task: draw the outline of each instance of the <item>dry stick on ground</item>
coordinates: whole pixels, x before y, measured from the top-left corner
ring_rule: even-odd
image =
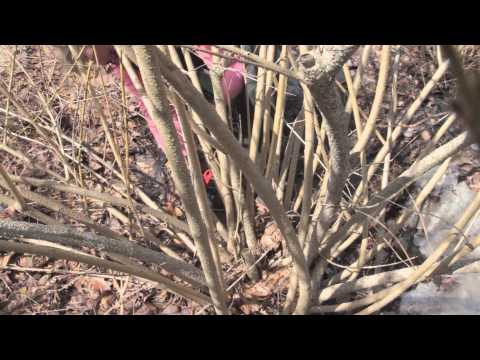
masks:
[[[183,258],[174,251],[167,246],[163,244],[163,242],[155,237],[155,235],[148,230],[144,229],[143,232],[145,240],[155,244],[157,246],[167,255],[177,260],[184,262]],[[110,216],[114,217],[124,224],[129,224],[129,217],[127,216],[117,209],[112,207],[105,208],[109,212]],[[139,230],[134,228],[133,230]]]
[[[58,146],[54,147],[64,167],[65,175],[65,179],[69,181],[70,174],[75,175],[74,171],[68,162],[66,161],[64,149],[61,136],[63,132],[61,128],[57,123],[58,118],[54,114],[49,106],[49,103],[45,97],[43,92],[38,87],[35,83],[33,79],[20,62],[16,58],[15,60],[18,67],[22,70],[31,86],[31,88],[35,90],[43,110],[47,113],[58,142]]]
[[[134,275],[158,283],[160,287],[186,298],[191,299],[201,305],[211,304],[211,299],[207,296],[196,291],[182,286],[155,272],[145,268],[139,268],[127,265],[121,264],[91,256],[74,253],[56,248],[36,245],[30,245],[3,240],[0,239],[0,250],[5,251],[13,251],[17,253],[27,253],[46,256],[51,258],[82,262],[89,265],[102,267]],[[10,228],[9,236],[21,236],[24,231],[23,222]],[[4,222],[0,220],[0,231],[4,231],[3,226]]]
[[[391,231],[395,233],[400,230],[403,225],[410,217],[416,211],[414,210],[422,208],[423,203],[427,197],[431,192],[446,172],[452,159],[451,157],[445,160],[438,168],[423,188],[418,194],[415,200],[413,205],[413,209],[409,209],[402,212],[402,213],[395,223]]]
[[[63,85],[68,77],[76,68],[76,67],[84,48],[83,47],[76,59],[72,59],[69,70],[64,74],[61,80],[57,89],[55,89],[51,97],[45,103],[35,117],[31,116],[33,120],[26,120],[38,131],[40,135],[44,136],[45,141],[52,146],[54,153],[58,155],[58,149],[56,145],[51,141],[50,137],[46,136],[43,132],[39,130],[36,124],[37,120],[41,118],[41,117],[48,107],[54,98],[58,98],[58,91]],[[23,106],[12,98],[11,102],[19,112],[22,117],[26,118],[30,118],[30,113]],[[0,92],[8,95],[5,88],[0,84]],[[65,53],[62,51],[63,55]]]
[[[22,211],[22,215],[23,214],[39,221],[42,223],[49,225],[54,225],[58,223],[54,220],[54,219],[47,215],[31,207],[28,207]],[[16,201],[15,200],[5,196],[1,195],[0,196],[0,203],[5,205],[13,209],[16,203]]]
[[[45,224],[55,226],[64,226],[61,223],[49,216],[44,214],[39,211],[32,208],[28,208],[23,211],[24,214],[33,218]],[[62,249],[71,253],[79,254],[97,259],[96,257],[84,253],[75,249],[63,246],[56,243],[40,240],[30,240],[22,237],[22,241],[32,243],[36,245],[46,246],[50,248]],[[113,259],[128,266],[136,271],[151,273],[151,270],[131,260],[127,257],[117,254],[109,253],[105,253]],[[14,200],[4,197],[0,195],[0,202],[8,205],[9,206],[14,206],[15,204]],[[187,271],[196,271],[196,268],[189,265],[185,265],[189,270]],[[197,277],[203,277],[200,272]]]
[[[122,179],[125,184],[125,176],[123,162],[120,152],[118,143],[110,130],[102,108],[97,100],[93,95],[95,94],[93,87],[89,84],[86,73],[82,71],[82,75],[85,80],[86,85],[88,89],[88,93],[92,94],[92,101],[97,114],[98,114],[109,145],[113,153],[116,162],[122,174]],[[79,56],[72,47],[71,49],[74,56]],[[104,95],[106,98],[106,94],[104,91]],[[114,121],[111,122],[114,123]]]
[[[420,208],[423,202],[433,189],[436,184],[441,178],[446,171],[450,162],[451,158],[447,158],[440,166],[432,177],[416,197],[414,204],[414,208]],[[391,232],[395,234],[400,230],[402,226],[414,212],[414,210],[406,209],[397,220],[391,229]],[[335,284],[342,281],[350,276],[352,272],[348,269],[347,269],[335,275],[326,282],[329,285]],[[388,245],[382,242],[376,249],[375,253],[378,253]],[[358,268],[358,260],[347,266],[350,268]],[[365,259],[368,261],[374,254],[373,250],[366,255]],[[339,246],[339,252],[341,247],[345,249],[347,244]],[[349,242],[348,240],[343,243]]]
[[[310,279],[305,260],[295,232],[282,206],[276,197],[271,186],[259,171],[251,160],[248,154],[239,144],[229,129],[225,126],[213,107],[189,82],[181,71],[162,54],[158,54],[159,61],[158,65],[164,77],[175,89],[188,104],[197,113],[204,124],[223,145],[233,160],[239,167],[260,197],[269,209],[281,232],[284,237],[293,260],[294,266],[299,278],[300,287],[300,296],[295,313],[299,314],[303,314],[308,311],[310,300]]]
[[[473,240],[468,242],[468,240],[464,245],[454,252],[449,256],[442,260],[438,267],[434,272],[435,274],[442,273],[455,270],[458,266],[463,267],[466,265],[460,263],[460,260],[468,255],[476,249],[480,244],[480,236],[478,236]],[[478,264],[478,260],[474,260],[477,262]]]
[[[330,232],[321,250],[321,255],[326,258],[330,258],[335,245],[343,241],[348,235],[353,230],[364,222],[367,216],[373,216],[383,209],[386,201],[396,196],[419,177],[432,168],[471,143],[471,140],[466,132],[462,134],[438,148],[429,155],[414,164],[393,181],[384,189],[377,194],[373,194],[368,204],[362,207],[362,211],[355,214],[343,225],[334,233]],[[326,261],[319,261],[315,266],[314,271],[318,276],[323,275],[326,265]]]
[[[388,271],[373,275],[362,277],[356,280],[333,285],[330,286],[323,289],[319,295],[318,302],[320,304],[326,301],[329,301],[339,297],[365,289],[369,289],[389,283],[396,283],[404,280],[414,272],[416,268],[403,268],[396,270]]]
[[[26,205],[22,195],[17,188],[6,171],[4,169],[2,165],[0,163],[0,182],[2,178],[5,184],[5,188],[11,192],[16,201],[16,206],[19,211],[26,209]]]
[[[432,272],[433,265],[447,250],[453,240],[457,235],[457,228],[463,228],[477,211],[480,206],[480,196],[477,196],[467,209],[464,214],[447,237],[413,275],[397,286],[391,288],[383,298],[376,303],[363,310],[358,314],[370,314],[379,310],[388,304],[399,296],[418,280],[425,272]],[[467,124],[477,141],[480,140],[479,122],[480,110],[476,96],[478,93],[478,83],[467,83],[461,63],[454,48],[450,46],[445,46],[441,48],[452,63],[452,69],[457,77],[459,86],[459,91],[462,97],[462,106],[461,110]]]
[[[29,111],[19,102],[14,98],[10,98],[10,102],[17,110],[20,114],[21,116],[25,117],[29,117],[30,115]],[[7,98],[10,96],[10,92],[7,88],[3,83],[3,81],[0,81],[0,94]],[[10,113],[8,113],[9,117],[11,114],[11,109],[10,111],[9,109]],[[2,111],[6,114],[6,110]]]
[[[132,243],[122,236],[117,234],[106,227],[95,223],[87,217],[68,208],[56,201],[36,193],[24,189],[23,194],[25,198],[52,210],[56,212],[61,213],[81,223],[86,225],[100,234],[108,238],[117,240],[122,247],[123,245],[123,252],[119,252],[120,255],[129,256],[128,249],[133,245],[134,247],[139,246]],[[196,286],[204,286],[204,280],[201,271],[193,266],[173,259],[151,250],[140,246],[139,258],[143,261],[151,261],[162,266],[166,270],[174,274],[188,282],[192,282]],[[46,216],[33,216],[40,221],[50,225],[58,225],[58,223],[54,223]],[[142,257],[141,253],[145,250],[148,253],[151,259]],[[32,213],[32,211],[28,211],[25,213]],[[4,185],[1,181],[0,184]]]
[[[132,215],[136,222],[136,226],[142,236],[144,236],[144,229],[140,219],[133,205],[133,200],[131,196],[133,192],[130,180],[129,163],[129,151],[128,120],[126,108],[127,108],[125,81],[125,70],[123,66],[123,62],[121,62],[120,67],[121,87],[122,111],[122,124],[123,126],[121,130],[123,134],[124,153],[125,155],[124,162],[122,162],[122,179],[125,186],[125,191],[127,199],[129,203],[129,213],[130,237],[133,229]],[[108,99],[103,78],[100,72],[102,88],[108,105]],[[98,65],[98,57],[94,47],[93,47],[96,60]],[[119,56],[123,59],[123,53]]]
[[[88,92],[88,88],[89,87],[85,86],[83,91],[84,91],[83,97],[84,101],[80,105],[80,121],[77,121],[78,135],[78,141],[80,144],[84,142],[85,127],[85,120],[87,105]],[[76,147],[77,151],[76,160],[76,166],[78,181],[79,185],[83,188],[85,187],[84,178],[81,165],[82,161],[82,152],[80,148]],[[89,62],[87,72],[86,80],[89,81],[91,72],[92,62]],[[84,207],[85,212],[89,211],[85,196],[83,197]],[[72,128],[72,137],[74,136],[75,132]],[[74,153],[71,155],[74,155],[75,151],[71,151]]]
[[[88,197],[116,206],[128,208],[129,204],[127,200],[113,196],[108,194],[82,188],[72,185],[67,185],[51,180],[38,179],[27,177],[11,176],[12,181],[22,183],[33,186],[40,186],[75,194]],[[144,206],[138,203],[134,202],[135,210],[143,212],[165,222],[170,226],[178,231],[189,233],[188,225],[184,222],[177,219],[176,217],[169,215],[162,211],[150,207]]]
[[[80,149],[100,163],[115,174],[118,178],[122,179],[122,175],[109,164],[91,150],[88,146],[82,145],[62,133],[63,138]],[[8,152],[26,163],[36,169],[38,168],[46,172],[53,177],[59,180],[64,179],[48,169],[40,168],[18,152],[0,143],[0,148]],[[65,154],[67,158],[75,162],[81,166],[91,171],[92,174],[102,181],[107,184],[108,182],[105,178],[90,169],[85,165],[81,163],[69,155]],[[162,215],[168,219],[176,220],[180,225],[181,222],[175,218],[165,213]],[[32,123],[28,118],[18,116],[18,115],[10,113],[11,115],[15,115],[20,119]],[[127,195],[120,189],[116,189],[116,186],[112,186],[115,190],[126,197]],[[134,189],[142,195],[142,202],[146,196],[140,189]],[[184,222],[183,231],[188,232],[188,227]],[[163,212],[157,207],[149,206],[153,209],[159,210],[158,213]],[[29,141],[36,142],[35,140],[23,137],[21,138]],[[45,127],[46,130],[53,131],[51,128]],[[38,128],[38,130],[43,132],[42,128]],[[149,205],[154,202],[149,201]],[[159,218],[162,218],[161,214]]]
[[[178,71],[180,70],[161,52],[153,46],[134,45],[133,49],[135,53],[147,95],[142,98],[157,128],[162,134],[165,144],[165,153],[169,163],[176,188],[184,205],[187,219],[203,269],[205,277],[215,309],[218,314],[229,314],[226,305],[226,296],[222,286],[223,281],[219,277],[209,242],[207,229],[201,217],[201,213],[196,200],[193,186],[185,160],[181,151],[177,133],[170,114],[161,73],[167,77],[162,65],[162,60],[167,61]]]
[[[372,195],[371,199],[368,204],[362,207],[363,212],[373,215],[382,208],[387,200],[396,196],[419,177],[437,165],[453,155],[471,143],[471,139],[466,132],[464,132],[445,144],[436,149],[428,155],[420,160],[405,171],[393,181],[389,183],[386,188],[377,193]],[[366,215],[357,213],[348,221],[328,240],[331,246],[346,236],[351,229],[363,219]],[[328,246],[322,251],[327,251]]]
[[[44,171],[50,175],[54,178],[64,182],[64,178],[50,170],[46,169],[34,164],[29,160],[25,160],[25,156],[21,155],[16,151],[11,151],[14,149],[10,149],[3,147],[4,150],[23,161],[34,168],[39,170]],[[78,160],[67,154],[65,154],[67,158],[76,164],[87,170],[91,171],[91,174],[97,178],[105,184],[109,184],[109,182],[106,178],[94,171],[86,165],[78,162]],[[13,134],[15,136],[17,136],[22,139],[43,146],[44,144],[40,142],[33,139]],[[121,189],[117,189],[115,185],[112,188],[120,194],[126,196]],[[89,153],[89,149],[82,147],[85,152],[88,153],[94,157],[98,156],[93,153]],[[111,166],[107,163],[101,161],[103,165],[110,170],[112,170]],[[120,177],[121,175],[113,169],[113,173],[114,173]],[[72,142],[71,138],[65,137],[68,141]],[[166,214],[167,217],[171,215]]]
[[[22,194],[24,198],[43,206],[60,214],[64,214],[64,215],[81,223],[88,226],[93,230],[102,235],[115,239],[126,240],[124,237],[116,233],[109,228],[98,224],[94,222],[87,216],[86,216],[81,212],[77,212],[65,206],[60,202],[48,197],[42,195],[38,193],[23,189]],[[6,186],[6,183],[0,179],[0,185],[4,187]]]
[[[67,226],[33,224],[21,222],[4,221],[1,223],[2,229],[2,234],[8,237],[9,235],[27,238],[35,238],[49,241],[72,247],[90,247],[100,251],[105,251],[119,254],[124,256],[136,258],[141,261],[152,263],[159,265],[176,276],[197,287],[201,287],[205,286],[205,282],[198,269],[191,265],[170,258],[160,253],[133,243],[127,240],[114,239],[88,232],[81,233]],[[22,231],[18,233],[15,231]]]
[[[24,189],[22,192],[24,198],[37,203],[56,212],[61,213],[86,225],[103,235],[121,240],[126,241],[123,237],[111,231],[110,229],[95,223],[81,213],[74,212],[59,202],[41,195]],[[119,206],[128,207],[128,201],[116,198],[109,195],[87,190],[69,185],[64,185],[48,180],[41,180],[37,179],[13,176],[12,181],[22,183],[33,186],[40,186],[70,193],[74,193],[96,199]],[[188,231],[186,224],[172,217],[175,222],[182,225],[180,228],[184,231]],[[50,224],[44,217],[33,216],[43,223]],[[200,278],[202,277],[201,272],[195,268],[188,265],[189,271],[197,271]],[[151,214],[159,213],[153,209],[153,213],[145,207],[141,207]],[[23,212],[30,214],[33,209],[24,208]],[[136,209],[137,211],[142,208],[139,206]],[[166,262],[168,263],[168,258],[165,258]],[[3,183],[4,187],[8,184]],[[2,183],[0,178],[0,184]]]
[[[385,296],[380,300],[358,313],[360,315],[368,315],[380,310],[397,298],[418,281],[425,273],[434,271],[438,266],[436,264],[440,258],[444,255],[454,240],[458,237],[459,233],[458,229],[462,230],[477,212],[480,208],[480,193],[477,193],[471,204],[466,209],[447,236],[437,248],[414,273],[402,282],[388,289]]]
[[[43,131],[55,132],[55,130],[50,126],[42,124],[37,124],[32,120],[30,119],[30,115],[27,113],[23,116],[10,112],[10,115],[14,116],[23,121],[25,121],[34,127],[37,132],[46,142],[51,148],[54,153],[58,155],[57,144],[51,141],[51,136]],[[95,161],[97,161],[111,171],[122,180],[122,176],[112,165],[105,161],[90,148],[84,144],[81,144],[73,139],[62,133],[60,137],[70,143],[78,149],[93,157]],[[30,165],[32,162],[23,156],[19,156],[18,152],[8,151],[8,149],[2,145],[5,150],[9,152],[13,155],[21,159]],[[83,167],[87,167],[83,163],[79,163],[77,159],[65,153],[65,157],[70,160]],[[42,169],[52,176],[58,179],[64,179],[48,169]],[[103,177],[90,169],[92,174],[103,181],[107,182]],[[24,137],[20,138],[42,145],[46,144]],[[2,89],[2,87],[0,83],[0,93]],[[1,113],[4,109],[0,109]],[[35,167],[34,163],[32,166]]]
[[[28,111],[19,103],[15,99],[11,98],[11,102],[20,113],[25,121],[29,122],[34,128],[38,133],[46,144],[50,145],[52,149],[54,154],[58,156],[63,164],[67,166],[64,154],[62,149],[52,140],[50,136],[43,131],[36,122],[36,119],[30,121],[30,115]],[[7,97],[8,96],[8,90],[4,86],[0,80],[0,93]],[[53,116],[50,111],[50,115]],[[9,115],[13,115],[10,112]],[[72,171],[71,168],[67,167]]]
[[[328,300],[341,296],[348,295],[349,292],[365,289],[374,289],[374,287],[385,285],[389,283],[397,284],[407,279],[419,269],[419,266],[415,267],[400,269],[364,277],[352,282],[334,285],[325,288],[326,292],[319,298],[322,302]],[[386,288],[358,300],[332,305],[323,305],[312,307],[312,313],[341,313],[350,312],[354,310],[368,305],[382,299],[389,292],[391,288]],[[480,236],[471,242],[476,246],[480,246]],[[452,264],[453,266],[452,270],[458,269],[460,273],[463,267],[456,264]],[[417,282],[418,283],[427,279],[428,276],[426,272]],[[437,262],[431,266],[440,268],[441,262]],[[468,251],[472,249],[467,247]]]

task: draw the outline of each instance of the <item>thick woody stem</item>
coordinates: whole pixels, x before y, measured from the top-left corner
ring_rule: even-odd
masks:
[[[335,89],[334,83],[335,75],[356,50],[359,46],[353,45],[338,45],[326,46],[317,46],[303,53],[299,58],[300,70],[302,71],[308,87],[316,104],[323,115],[330,148],[330,157],[328,187],[324,206],[320,214],[316,236],[313,236],[307,241],[305,251],[307,258],[307,263],[310,264],[316,252],[316,246],[323,237],[333,221],[336,210],[340,202],[342,194],[349,172],[349,154],[350,146],[348,135],[349,116],[345,111],[345,107],[339,95]]]
[[[208,237],[207,229],[204,222],[196,199],[192,182],[180,145],[175,127],[171,118],[162,77],[159,71],[159,56],[165,57],[155,46],[135,45],[133,47],[148,97],[145,97],[145,104],[165,142],[165,153],[169,162],[175,185],[184,205],[187,219],[196,247],[215,308],[218,314],[227,314],[225,294],[222,288],[222,282],[216,269],[215,264]]]

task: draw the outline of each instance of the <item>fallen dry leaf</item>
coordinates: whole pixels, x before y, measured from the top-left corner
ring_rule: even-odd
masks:
[[[261,199],[257,197],[256,201],[255,202],[257,209],[258,209],[258,213],[263,216],[267,215],[269,213],[269,209],[268,208],[265,204]]]
[[[167,315],[173,315],[180,314],[181,310],[179,306],[172,304],[171,304],[167,306],[167,307],[163,309],[162,314]]]
[[[94,160],[90,159],[89,163],[89,167],[94,171],[96,172],[100,171],[103,167],[104,166]]]
[[[139,309],[135,311],[135,315],[151,315],[156,314],[157,309],[156,308],[154,305],[148,303],[144,303]]]
[[[173,215],[179,218],[183,217],[184,214],[182,209],[178,207],[175,207],[173,213]]]
[[[257,313],[260,311],[261,307],[259,304],[242,304],[241,306],[240,304],[240,309],[244,314],[249,315],[253,313]]]
[[[289,272],[289,268],[282,268],[272,273],[268,274],[266,278],[256,283],[251,286],[246,288],[245,292],[246,298],[253,298],[262,299],[270,297],[273,293],[281,290],[287,285],[287,281],[282,281],[283,279],[287,280]]]
[[[474,174],[468,177],[467,184],[470,189],[476,192],[480,192],[480,172],[475,172]]]
[[[32,268],[33,266],[33,260],[32,256],[21,256],[18,261],[18,265],[21,267],[28,268]]]
[[[194,315],[194,309],[191,307],[183,307],[181,310],[181,314],[184,315]]]
[[[78,292],[82,293],[83,292],[88,292],[91,296],[96,298],[110,290],[110,285],[104,279],[97,277],[92,277],[84,276],[75,281],[74,285]]]
[[[8,264],[11,258],[15,253],[13,252],[9,252],[8,254],[2,257],[0,257],[0,264],[2,267],[6,267]]]
[[[111,308],[114,302],[115,298],[113,294],[108,294],[110,295],[102,296],[102,297],[100,301],[100,307],[99,311],[105,312]]]
[[[270,296],[271,294],[271,288],[266,285],[263,281],[262,281],[245,290],[245,295],[250,298],[266,298]]]
[[[0,272],[0,280],[8,286],[10,286],[12,285],[12,281],[9,276],[6,272]]]
[[[281,244],[282,240],[282,236],[280,231],[275,223],[270,223],[266,228],[260,240],[260,243],[263,251],[272,250],[277,250]]]
[[[431,133],[427,130],[423,130],[420,134],[421,138],[425,141],[429,141],[432,137]]]
[[[43,286],[47,284],[47,283],[51,277],[51,275],[50,274],[46,274],[44,275],[38,280],[38,284],[39,286]]]
[[[14,220],[15,218],[16,211],[14,207],[10,206],[2,210],[0,209],[0,219],[5,220],[9,219],[10,220]]]

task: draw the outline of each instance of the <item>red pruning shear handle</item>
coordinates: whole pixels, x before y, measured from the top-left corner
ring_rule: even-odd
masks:
[[[207,169],[203,174],[203,179],[205,186],[208,186],[213,177],[213,172],[209,169]]]

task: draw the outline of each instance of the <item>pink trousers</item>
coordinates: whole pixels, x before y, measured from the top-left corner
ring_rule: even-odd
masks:
[[[228,65],[223,74],[222,83],[224,95],[226,99],[232,100],[241,93],[244,86],[244,80],[243,76],[244,72],[244,64],[238,61],[233,61]],[[146,110],[145,106],[137,90],[126,72],[125,75],[125,86],[127,90],[139,103],[140,111],[147,121],[148,126],[156,142],[160,149],[164,150],[165,144],[161,134],[155,124]],[[183,155],[186,156],[187,152],[183,135],[183,131],[176,111],[172,104],[171,106],[171,113],[181,146]],[[198,45],[196,47],[195,54],[202,59],[208,69],[212,69],[213,63],[212,54],[200,51],[203,50],[210,51],[210,45]],[[114,65],[113,73],[120,80],[120,70],[118,65]]]

